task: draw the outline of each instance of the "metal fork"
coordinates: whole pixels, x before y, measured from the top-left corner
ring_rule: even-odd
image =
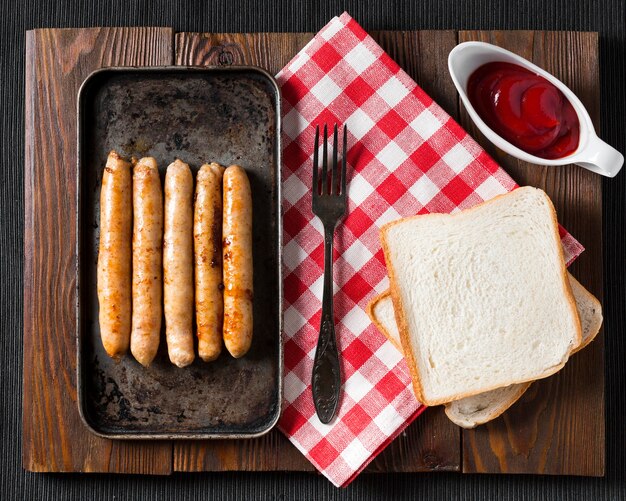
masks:
[[[333,155],[329,181],[328,176],[327,143],[328,137],[327,125],[324,125],[323,152],[321,177],[318,172],[319,124],[316,128],[313,166],[312,207],[313,213],[323,222],[324,232],[324,280],[322,310],[319,335],[312,373],[312,395],[317,415],[322,423],[329,423],[335,415],[337,409],[341,384],[341,377],[334,322],[333,291],[333,239],[336,226],[345,213],[347,204],[346,183],[347,126],[343,127],[343,149],[340,174],[338,170],[338,135],[337,124],[335,124],[333,138]]]

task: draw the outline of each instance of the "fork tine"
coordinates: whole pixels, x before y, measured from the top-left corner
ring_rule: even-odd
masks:
[[[347,146],[347,125],[344,125],[343,132],[343,149],[342,156],[341,179],[341,195],[345,197],[346,191],[346,168]]]
[[[319,193],[318,174],[318,162],[319,140],[319,126],[317,124],[315,134],[315,141],[313,161],[313,172],[312,191],[313,195],[317,195]]]
[[[328,189],[327,172],[328,163],[327,152],[327,141],[328,137],[327,130],[327,123],[324,126],[324,133],[323,140],[324,138],[323,149],[322,167],[321,184],[321,195],[328,194],[327,189]]]
[[[338,194],[338,186],[337,181],[338,171],[338,160],[337,162],[338,154],[338,131],[336,122],[334,126],[333,141],[333,158],[332,163],[330,193],[336,195]]]

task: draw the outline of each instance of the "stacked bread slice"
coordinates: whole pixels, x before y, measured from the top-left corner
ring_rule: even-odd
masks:
[[[570,355],[590,342],[601,328],[602,316],[600,303],[566,271],[554,209],[548,196],[540,190],[526,186],[457,214],[431,214],[399,220],[382,227],[381,237],[390,279],[390,291],[371,300],[368,311],[373,321],[403,352],[410,368],[416,397],[426,405],[445,404],[447,416],[460,426],[473,427],[497,417],[518,399],[534,380],[549,376],[562,368]]]

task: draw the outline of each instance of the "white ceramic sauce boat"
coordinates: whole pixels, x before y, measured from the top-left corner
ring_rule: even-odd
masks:
[[[448,65],[452,79],[471,118],[486,137],[499,148],[512,156],[531,163],[550,166],[564,165],[574,163],[596,173],[613,178],[620,170],[624,162],[623,155],[598,137],[590,117],[584,106],[574,93],[554,76],[523,58],[511,52],[494,45],[482,42],[465,42],[456,46],[449,54]],[[476,69],[489,62],[506,62],[519,65],[543,77],[564,93],[576,111],[580,125],[580,134],[578,147],[574,152],[564,157],[555,159],[545,159],[526,152],[508,142],[486,125],[472,106],[467,94],[467,86],[469,78]]]

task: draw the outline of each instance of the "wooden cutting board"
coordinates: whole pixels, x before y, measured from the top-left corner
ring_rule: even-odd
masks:
[[[225,34],[175,33],[169,28],[94,28],[86,29],[44,29],[29,31],[26,38],[26,99],[23,420],[23,468],[34,472],[103,472],[168,474],[174,471],[276,470],[313,471],[313,467],[277,430],[259,439],[240,441],[154,442],[104,440],[91,434],[82,426],[76,405],[75,340],[76,95],[81,82],[92,71],[103,66],[198,65],[255,64],[277,73],[311,38],[313,34]],[[475,430],[461,430],[448,421],[440,408],[430,408],[368,466],[369,472],[459,471],[466,472],[560,474],[603,476],[605,469],[604,387],[604,345],[602,333],[593,344],[575,356],[559,374],[532,385],[520,401],[498,419]],[[459,41],[486,40],[517,52],[561,78],[584,101],[597,128],[599,121],[599,77],[598,38],[597,33],[513,31],[415,31],[373,33],[374,38],[442,107],[461,122],[518,183],[542,187],[552,197],[563,225],[588,249],[571,267],[572,272],[597,298],[602,299],[602,205],[601,178],[575,166],[556,168],[533,166],[508,157],[490,145],[473,126],[461,106],[447,71],[447,54]]]

